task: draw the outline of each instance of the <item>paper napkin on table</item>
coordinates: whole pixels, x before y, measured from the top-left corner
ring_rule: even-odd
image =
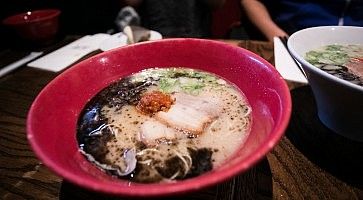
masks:
[[[274,50],[275,66],[276,68],[284,79],[287,80],[302,83],[308,83],[307,79],[305,77],[287,50],[282,42],[278,37],[274,37]]]
[[[71,65],[84,56],[98,49],[101,42],[110,37],[110,34],[97,34],[93,35],[88,35],[81,38],[71,43],[66,45],[63,47],[40,58],[32,62],[28,63],[28,66],[31,67],[38,68],[50,71],[57,72],[62,70],[67,67]]]

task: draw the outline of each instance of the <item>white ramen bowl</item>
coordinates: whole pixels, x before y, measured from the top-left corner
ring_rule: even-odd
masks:
[[[288,40],[288,48],[293,56],[302,66],[306,74],[317,104],[318,114],[319,118],[323,124],[333,131],[350,139],[359,141],[363,141],[363,133],[362,129],[363,117],[363,87],[342,79],[336,77],[318,68],[307,62],[304,58],[307,52],[329,44],[340,44],[344,45],[351,44],[363,44],[363,27],[341,26],[324,26],[318,27],[308,28],[297,32],[291,35]]]

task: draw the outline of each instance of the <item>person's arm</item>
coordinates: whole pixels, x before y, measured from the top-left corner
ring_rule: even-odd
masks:
[[[247,16],[250,20],[265,36],[269,41],[273,41],[273,37],[276,36],[285,36],[289,35],[273,22],[269,13],[265,6],[260,1],[256,0],[241,0],[241,4],[245,11]]]

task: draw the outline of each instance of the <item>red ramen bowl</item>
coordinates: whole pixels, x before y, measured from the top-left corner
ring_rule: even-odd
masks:
[[[59,27],[59,20],[60,10],[54,9],[46,9],[40,10],[30,11],[10,16],[3,20],[3,24],[13,28],[18,35],[25,40],[37,43],[47,43],[53,39],[54,39],[58,31]]]
[[[288,124],[291,112],[291,102],[289,90],[284,80],[270,63],[258,56],[242,48],[215,41],[196,39],[168,39],[157,41],[140,43],[123,47],[96,55],[75,65],[57,77],[44,88],[32,104],[27,120],[27,133],[28,139],[34,151],[41,161],[57,174],[69,181],[85,188],[104,193],[115,195],[143,197],[149,197],[173,195],[194,191],[223,182],[251,168],[260,160],[279,142]],[[82,110],[88,101],[100,91],[111,83],[122,78],[145,68],[185,67],[202,70],[214,73],[234,83],[246,96],[252,108],[252,124],[251,131],[245,143],[220,167],[196,177],[170,183],[154,183],[148,184],[134,183],[109,176],[90,163],[79,151],[76,136],[77,121]]]

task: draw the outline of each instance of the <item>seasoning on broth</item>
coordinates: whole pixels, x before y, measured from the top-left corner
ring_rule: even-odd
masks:
[[[232,84],[213,74],[186,68],[167,68],[161,69],[156,68],[145,70],[124,78],[112,84],[100,92],[86,105],[78,121],[77,134],[80,150],[88,159],[101,169],[114,176],[136,182],[149,183],[179,180],[197,176],[223,164],[244,142],[248,135],[251,123],[251,108],[242,92]]]
[[[337,77],[351,82],[358,85],[363,86],[363,45],[335,45],[330,45],[324,46],[318,49],[307,52],[305,59],[310,63],[328,73],[333,75]]]

